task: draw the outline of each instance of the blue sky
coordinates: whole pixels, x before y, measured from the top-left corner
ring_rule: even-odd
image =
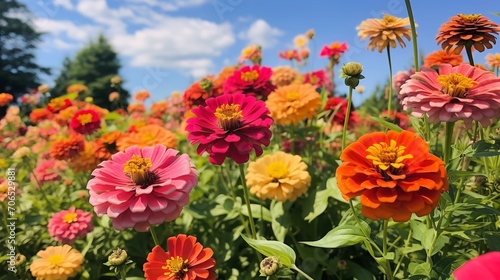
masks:
[[[350,47],[337,67],[336,74],[343,63],[354,61],[363,63],[365,79],[361,83],[367,89],[363,95],[355,95],[353,104],[358,105],[373,91],[374,87],[388,78],[387,54],[366,50],[367,41],[360,41],[355,28],[366,18],[381,18],[385,12],[400,17],[408,17],[404,0],[313,1],[217,0],[42,0],[32,1],[22,0],[34,14],[33,22],[40,31],[46,32],[37,52],[37,59],[41,65],[53,68],[54,76],[44,78],[43,83],[52,84],[65,56],[73,57],[78,50],[101,32],[108,38],[119,55],[123,67],[120,74],[126,82],[124,86],[132,92],[145,89],[152,93],[151,102],[165,99],[175,90],[182,92],[195,80],[204,75],[218,73],[223,66],[236,63],[242,48],[253,43],[263,45],[263,65],[273,67],[289,63],[278,58],[278,52],[293,47],[293,38],[312,28],[316,31],[315,48],[310,44],[311,54],[314,58],[314,64],[304,70],[319,69],[327,66],[327,59],[317,57],[321,46],[336,41],[346,41]],[[466,1],[423,1],[412,1],[413,12],[417,23],[418,42],[421,53],[429,53],[440,49],[434,39],[441,24],[457,13],[480,13],[500,24],[500,17],[491,13],[500,12],[497,0]],[[412,47],[409,41],[406,48],[391,49],[394,73],[408,69],[412,64]],[[474,54],[475,62],[484,64],[486,53],[500,53],[500,46],[496,45],[493,49]],[[338,89],[342,88],[341,80],[337,80]]]

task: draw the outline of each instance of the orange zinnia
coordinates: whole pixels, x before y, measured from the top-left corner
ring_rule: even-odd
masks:
[[[69,160],[73,158],[78,156],[84,149],[85,142],[82,136],[77,134],[72,134],[69,138],[65,139],[61,139],[53,142],[50,147],[49,151],[51,157],[57,160]]]
[[[150,96],[150,92],[146,90],[142,90],[135,93],[134,98],[137,101],[142,102],[149,98]]]
[[[443,50],[439,50],[429,54],[424,60],[424,67],[438,66],[442,64],[451,64],[452,66],[456,66],[460,65],[463,61],[463,57],[461,54],[449,53]]]
[[[141,148],[149,146],[154,146],[157,144],[161,144],[166,146],[169,148],[176,148],[178,144],[178,140],[176,135],[161,126],[154,124],[150,124],[140,128],[135,132],[131,133],[127,136],[120,137],[117,141],[117,146],[119,151],[123,151],[127,148],[135,145]]]
[[[409,131],[396,132],[390,131],[387,133],[377,132],[362,136],[359,140],[348,146],[343,152],[340,158],[343,162],[337,169],[336,174],[339,189],[346,200],[359,196],[363,214],[370,219],[392,219],[397,222],[403,222],[408,221],[413,213],[419,216],[427,215],[437,206],[441,193],[448,189],[448,184],[446,170],[443,161],[429,152],[429,148],[426,141]]]
[[[485,48],[491,49],[496,42],[496,37],[492,34],[498,34],[500,31],[500,26],[497,24],[491,21],[486,17],[479,14],[472,14],[468,15],[462,14],[458,14],[458,15],[451,17],[449,21],[443,24],[440,28],[436,37],[437,43],[441,45],[444,50],[448,51],[453,50],[454,54],[459,54],[465,46],[471,46],[478,51],[481,52],[485,50]]]
[[[11,94],[7,93],[0,93],[0,106],[3,106],[7,105],[13,101],[13,96]]]

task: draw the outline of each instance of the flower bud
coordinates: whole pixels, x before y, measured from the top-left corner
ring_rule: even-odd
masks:
[[[31,149],[28,147],[24,146],[19,148],[12,154],[12,158],[15,159],[21,159],[31,154]]]
[[[307,35],[308,39],[313,39],[315,34],[315,33],[314,29],[311,29],[306,32],[306,37]]]
[[[200,83],[200,86],[205,92],[209,92],[210,90],[213,86],[213,84],[211,80],[207,78],[203,79]]]
[[[121,82],[122,81],[120,76],[116,75],[114,76],[110,79],[111,84],[116,85],[116,84],[120,84]]]
[[[44,94],[49,91],[49,86],[45,84],[38,86],[38,91],[43,94]]]
[[[113,252],[108,258],[108,264],[112,266],[118,266],[124,264],[126,261],[128,256],[125,250],[118,248],[118,249],[113,251]]]
[[[18,267],[22,265],[26,262],[26,257],[23,255],[19,253],[17,255],[16,253],[15,260],[15,266]]]
[[[345,64],[340,71],[341,72],[340,77],[345,79],[345,84],[353,88],[357,87],[359,84],[359,80],[363,79],[364,77],[361,73],[363,69],[362,65],[360,63],[354,62],[350,62],[346,64]]]
[[[280,267],[278,258],[273,256],[269,256],[271,257],[267,257],[261,261],[260,266],[260,272],[262,276],[270,276],[275,274],[279,268]]]

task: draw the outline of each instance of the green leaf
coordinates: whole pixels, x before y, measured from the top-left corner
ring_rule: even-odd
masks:
[[[114,112],[111,112],[107,114],[104,117],[105,120],[119,120],[123,118],[123,116],[118,113]]]
[[[271,213],[272,217],[271,226],[274,234],[277,240],[283,242],[288,231],[288,229],[291,225],[290,218],[286,215],[285,214],[284,207],[283,203],[275,201],[274,200],[271,204]]]
[[[400,132],[403,131],[403,128],[402,128],[397,125],[387,121],[381,118],[376,117],[372,116],[370,118],[374,120],[374,121],[387,128],[396,132]]]
[[[337,186],[336,178],[330,178],[326,184],[326,189],[317,192],[315,198],[313,208],[313,212],[310,212],[304,219],[310,222],[323,213],[326,209],[328,205],[328,201],[330,197],[331,197],[339,201],[344,203],[348,203],[342,196],[341,192]]]
[[[315,247],[328,248],[338,248],[350,246],[360,243],[367,240],[362,231],[358,226],[352,225],[340,225],[329,232],[322,238],[319,241],[301,242],[307,245]]]
[[[244,235],[241,235],[244,240],[252,247],[259,252],[267,257],[272,256],[278,257],[281,263],[286,266],[290,268],[294,266],[296,259],[296,255],[292,248],[283,243],[278,241],[260,240],[253,239]]]
[[[413,238],[414,238],[419,241],[422,241],[423,235],[427,228],[426,227],[422,222],[415,220],[410,220],[410,224],[413,231]]]
[[[421,263],[411,262],[408,267],[408,271],[410,275],[414,276],[418,275],[422,275],[429,276],[431,271],[431,267],[429,263],[425,262],[426,263]]]
[[[60,98],[66,99],[66,98],[70,100],[74,100],[78,97],[79,93],[77,92],[72,92],[74,93],[70,93],[63,95],[61,95]]]
[[[262,219],[268,222],[272,222],[272,217],[271,213],[268,209],[261,205],[257,204],[250,204],[250,206],[252,213],[253,218],[260,219]],[[241,207],[241,213],[246,216],[249,216],[248,211],[246,205]]]
[[[432,250],[430,253],[431,248],[436,232],[434,229],[427,229],[423,234],[423,236],[421,242],[422,245],[430,256],[432,256],[439,252],[449,241],[449,237],[442,234],[438,236],[435,242],[434,243],[434,247],[433,245]]]

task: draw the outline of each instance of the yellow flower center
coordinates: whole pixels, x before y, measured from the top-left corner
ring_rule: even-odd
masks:
[[[133,155],[131,159],[124,163],[124,167],[123,172],[127,174],[135,184],[140,185],[144,185],[150,182],[153,174],[148,170],[152,165],[152,161],[148,158],[144,158],[139,155]]]
[[[62,255],[56,254],[57,255],[53,255],[47,258],[47,260],[51,266],[52,268],[60,266],[63,263],[64,259]]]
[[[80,123],[83,126],[91,122],[92,122],[92,114],[88,113],[86,114],[82,114],[77,117],[77,119]]]
[[[270,176],[276,179],[280,179],[286,177],[288,174],[288,168],[286,164],[282,162],[271,162],[266,168],[267,171]]]
[[[286,99],[289,101],[294,101],[298,99],[300,95],[298,92],[288,92],[286,95]]]
[[[330,44],[330,49],[338,49],[342,46],[341,45],[339,42],[335,42]]]
[[[217,118],[219,123],[219,127],[227,131],[238,128],[241,124],[241,120],[243,117],[242,111],[239,104],[223,104],[217,108],[214,114]]]
[[[255,70],[251,70],[253,71],[242,72],[241,75],[241,79],[248,82],[249,81],[254,81],[259,77],[259,73]]]
[[[64,106],[65,104],[64,100],[66,99],[60,98],[56,98],[52,99],[49,103],[49,105],[51,108],[58,109]]]
[[[468,22],[472,23],[477,21],[481,16],[481,14],[470,14],[468,15],[462,14],[457,15],[463,20],[467,22]]]
[[[149,132],[142,133],[140,137],[143,142],[149,142],[155,139],[155,135],[153,133]]]
[[[387,143],[383,142],[378,143],[371,146],[366,150],[369,154],[365,157],[370,160],[371,160],[375,168],[380,172],[385,172],[389,171],[393,174],[399,174],[404,166],[402,162],[406,159],[414,158],[412,154],[403,155],[405,151],[406,147],[402,145],[398,146],[396,140],[391,140],[389,146]]]
[[[77,213],[67,213],[63,218],[63,222],[68,223],[72,223],[77,221]]]
[[[478,83],[470,78],[458,73],[452,73],[445,75],[441,75],[436,79],[443,87],[442,92],[449,95],[453,97],[466,97],[468,90]]]
[[[166,260],[166,265],[161,267],[163,268],[161,269],[168,270],[163,274],[166,276],[171,277],[175,276],[176,278],[174,279],[183,279],[183,276],[187,273],[189,268],[188,263],[189,259],[184,259],[179,256],[175,256],[177,257],[171,257],[170,259]]]
[[[386,24],[394,23],[396,21],[396,17],[391,15],[385,14],[384,15],[383,19]]]

